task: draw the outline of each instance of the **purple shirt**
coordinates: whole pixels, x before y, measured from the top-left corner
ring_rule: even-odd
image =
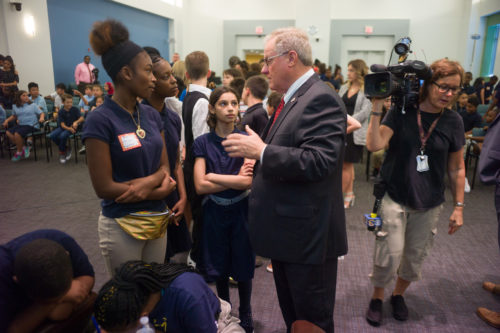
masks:
[[[158,112],[150,106],[142,104],[137,104],[140,115],[140,122],[136,111],[134,115],[134,119],[146,133],[145,139],[140,139],[136,134],[137,127],[130,113],[119,106],[110,97],[106,97],[103,104],[89,113],[83,127],[82,142],[89,138],[94,138],[102,141],[109,145],[112,168],[112,177],[115,182],[123,182],[142,177],[148,176],[156,172],[160,166],[162,150],[164,144],[161,136],[162,126],[162,121]],[[122,217],[130,213],[144,210],[155,211],[163,211],[165,207],[163,200],[147,200],[135,203],[118,204],[113,200],[104,199],[101,204],[103,208],[102,213],[105,217],[113,218]]]
[[[94,271],[92,266],[89,261],[87,256],[73,238],[63,232],[56,230],[44,229],[30,232],[12,240],[6,244],[0,246],[0,332],[6,332],[8,327],[18,313],[22,311],[31,304],[31,300],[26,296],[21,288],[14,282],[12,278],[14,274],[14,260],[17,253],[23,246],[32,241],[38,239],[48,239],[56,242],[65,248],[70,255],[73,269],[73,277],[86,276],[94,276]]]

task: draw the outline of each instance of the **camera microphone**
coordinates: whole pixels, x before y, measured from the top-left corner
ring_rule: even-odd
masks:
[[[364,214],[364,221],[369,231],[374,231],[377,235],[384,236],[385,232],[381,231],[383,223],[382,219],[379,215],[378,212],[380,208],[382,201],[386,191],[386,184],[383,182],[379,182],[374,185],[374,191],[373,193],[376,199],[373,208],[372,213],[368,214]]]
[[[383,65],[379,64],[374,64],[370,66],[370,70],[375,73],[379,72],[383,72],[387,71],[387,67]]]

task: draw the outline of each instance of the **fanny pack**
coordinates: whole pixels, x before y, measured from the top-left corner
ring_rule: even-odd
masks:
[[[135,238],[141,240],[151,240],[163,237],[166,232],[168,224],[172,223],[175,215],[168,207],[164,212],[143,211],[135,212],[119,218],[115,218],[115,220],[126,233]]]

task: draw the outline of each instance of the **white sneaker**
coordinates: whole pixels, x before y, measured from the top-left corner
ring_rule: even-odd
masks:
[[[465,177],[465,183],[464,192],[466,193],[470,193],[471,190],[467,177]]]
[[[61,164],[65,164],[66,163],[66,159],[65,155],[61,154],[59,158],[59,161]]]
[[[194,268],[196,268],[196,263],[192,260],[190,254],[192,253],[189,253],[187,260],[187,265],[190,266]]]
[[[68,148],[66,152],[66,156],[65,157],[66,161],[69,161],[70,160],[72,155],[72,151],[71,148]]]

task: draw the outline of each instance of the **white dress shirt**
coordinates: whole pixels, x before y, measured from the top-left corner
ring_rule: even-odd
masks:
[[[201,97],[196,103],[193,108],[192,119],[192,126],[193,140],[202,135],[209,132],[209,127],[207,123],[208,109],[209,101]],[[209,98],[212,91],[209,88],[194,84],[190,84],[188,91],[190,92],[197,91],[202,93]]]

